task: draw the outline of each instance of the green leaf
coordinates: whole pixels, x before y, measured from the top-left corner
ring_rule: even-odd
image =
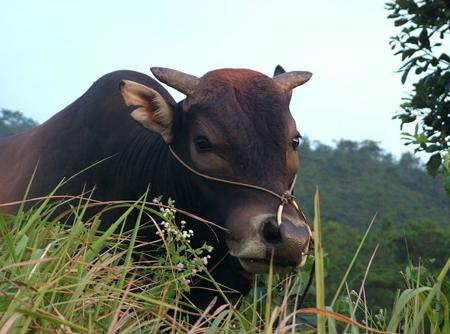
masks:
[[[418,42],[418,38],[414,36],[412,36],[408,38],[405,42],[406,43],[416,44],[417,46]]]
[[[427,29],[425,28],[423,28],[419,36],[419,40],[422,48],[425,48],[430,49],[430,44],[428,36]]]
[[[412,67],[411,66],[409,67],[403,71],[403,73],[401,79],[401,83],[404,84],[406,82],[408,74]]]
[[[223,320],[231,311],[230,310],[226,310],[222,312],[220,312],[211,325],[208,329],[207,334],[211,334],[220,332],[219,324],[220,326],[220,324]]]
[[[408,22],[408,19],[402,18],[401,19],[395,20],[394,23],[395,26],[401,26]]]
[[[439,58],[439,60],[443,60],[450,63],[450,58],[446,53],[442,53]]]
[[[431,156],[426,165],[427,170],[430,175],[435,176],[436,176],[439,167],[440,167],[442,159],[441,160],[441,155],[440,153],[436,153]]]
[[[401,52],[402,56],[402,61],[412,56],[417,50],[415,49],[409,49],[405,50]]]
[[[392,313],[390,321],[386,330],[394,332],[397,328],[402,319],[401,315],[405,308],[408,302],[419,295],[432,289],[429,287],[422,287],[415,289],[407,289],[402,292],[395,304]]]

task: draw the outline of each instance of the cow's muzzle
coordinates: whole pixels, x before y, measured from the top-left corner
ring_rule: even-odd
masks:
[[[302,221],[298,221],[294,224],[292,220],[288,219],[283,219],[279,225],[276,217],[271,215],[263,215],[252,218],[250,223],[252,232],[245,239],[237,240],[226,240],[232,256],[237,257],[242,266],[247,272],[254,273],[269,272],[269,266],[272,265],[274,271],[279,271],[284,268],[289,267],[299,267],[305,265],[311,238],[311,232],[307,224]]]

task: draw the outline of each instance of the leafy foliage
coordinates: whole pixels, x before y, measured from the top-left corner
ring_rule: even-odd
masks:
[[[423,151],[431,154],[427,167],[430,174],[435,175],[441,166],[446,176],[450,179],[450,166],[448,162],[450,144],[450,57],[444,50],[448,52],[450,31],[450,2],[446,0],[396,0],[386,4],[390,13],[388,18],[393,19],[395,26],[402,27],[399,34],[391,38],[390,44],[396,55],[400,55],[403,63],[400,69],[402,73],[401,80],[404,84],[412,70],[416,76],[412,94],[405,98],[401,106],[402,110],[394,117],[401,120],[402,127],[405,123],[417,122],[414,133],[403,133],[408,144],[416,145],[416,151]],[[450,192],[450,186],[446,189]]]
[[[33,119],[25,117],[21,112],[17,111],[13,111],[5,109],[0,109],[0,137],[12,135],[26,131],[38,125]]]

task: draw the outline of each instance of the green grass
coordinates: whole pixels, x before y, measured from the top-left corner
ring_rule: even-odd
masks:
[[[281,274],[256,275],[251,294],[238,301],[231,301],[214,309],[212,304],[205,310],[198,310],[182,298],[190,289],[189,281],[199,276],[212,279],[205,270],[204,259],[210,250],[207,244],[197,249],[190,247],[191,233],[177,219],[172,201],[164,208],[160,202],[150,203],[145,195],[134,203],[111,203],[100,207],[97,202],[81,199],[71,199],[69,210],[55,214],[61,204],[45,200],[28,211],[21,210],[16,216],[0,215],[0,333],[219,333],[335,333],[398,332],[402,330],[406,333],[450,333],[449,318],[449,258],[439,275],[435,276],[422,267],[409,265],[403,274],[406,288],[398,292],[391,311],[371,309],[365,300],[364,279],[358,292],[346,289],[346,278],[357,258],[366,236],[362,239],[345,275],[333,300],[326,303],[324,277],[327,270],[322,256],[327,247],[321,243],[319,195],[314,196],[316,216],[314,222],[315,250],[315,284],[307,294],[306,303],[299,309],[299,301],[304,291],[313,262],[312,256],[303,269]],[[152,245],[157,251],[139,258],[139,251],[146,245],[138,239],[137,230],[150,224],[161,238]],[[123,214],[105,231],[99,231],[98,227],[104,214],[121,207]],[[136,229],[125,232],[124,225],[132,219]],[[187,319],[194,314],[199,318],[195,324],[190,324]],[[99,212],[93,216],[86,211],[95,209]],[[366,265],[369,276],[371,262]]]

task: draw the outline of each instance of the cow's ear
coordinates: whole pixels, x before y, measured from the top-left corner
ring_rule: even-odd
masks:
[[[273,77],[275,77],[282,74],[286,73],[285,69],[280,65],[277,65],[274,71],[274,73]],[[291,91],[287,93],[286,96],[288,100],[289,103],[290,101],[292,96],[292,92]]]
[[[278,75],[282,74],[286,72],[282,66],[281,65],[277,65],[274,71],[274,75],[273,75],[274,77]]]
[[[172,137],[173,111],[169,103],[155,90],[149,87],[133,81],[123,80],[120,85],[121,93],[125,103],[128,106],[136,106],[137,108],[131,114],[131,116],[145,127],[153,131],[159,132],[167,143],[171,143]]]

